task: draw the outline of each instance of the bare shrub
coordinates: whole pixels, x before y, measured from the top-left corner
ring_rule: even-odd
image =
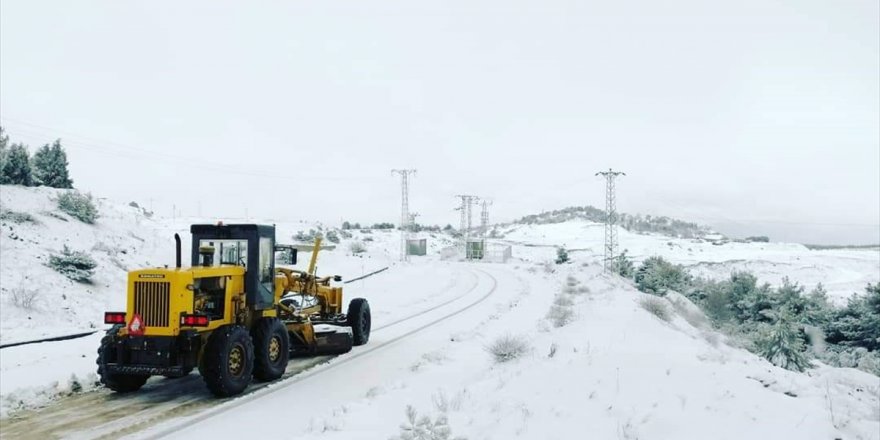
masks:
[[[644,296],[638,301],[641,307],[663,321],[669,322],[672,318],[672,314],[667,305],[667,302],[661,298],[650,296]]]
[[[13,304],[21,308],[29,310],[33,309],[36,305],[39,295],[39,290],[27,288],[23,283],[11,290],[11,297]]]
[[[355,241],[350,244],[349,249],[350,250],[352,254],[357,255],[366,252],[367,249],[365,245],[362,241]]]
[[[496,339],[493,343],[486,347],[486,351],[492,355],[496,363],[501,363],[510,361],[521,357],[530,351],[530,346],[523,336],[504,335]]]
[[[400,425],[400,430],[399,434],[390,438],[390,440],[466,440],[462,437],[452,437],[452,432],[449,426],[447,417],[443,412],[433,419],[427,415],[419,416],[413,406],[408,405],[406,409],[406,421]]]
[[[24,223],[28,223],[39,224],[39,221],[32,215],[28,213],[9,210],[7,209],[0,209],[0,220],[6,220],[18,224]]]

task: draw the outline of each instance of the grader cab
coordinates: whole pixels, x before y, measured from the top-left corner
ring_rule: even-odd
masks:
[[[135,270],[129,273],[126,312],[105,312],[105,323],[112,325],[98,348],[98,373],[103,384],[114,391],[127,392],[138,390],[150,376],[183,377],[198,368],[209,390],[217,396],[225,397],[242,393],[253,379],[271,381],[283,376],[290,356],[346,353],[354,346],[368,343],[371,324],[369,304],[364,298],[353,298],[344,314],[342,287],[331,286],[331,281],[342,281],[339,276],[317,277],[314,272],[321,239],[316,241],[307,270],[276,266],[276,251],[287,252],[287,261],[296,264],[296,250],[275,245],[275,226],[247,224],[235,225],[192,225],[191,267],[181,267],[180,237],[176,235],[177,267]]]

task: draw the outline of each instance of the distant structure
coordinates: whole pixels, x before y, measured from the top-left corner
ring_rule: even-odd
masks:
[[[467,242],[467,240],[470,236],[470,232],[472,228],[472,205],[476,202],[480,200],[479,197],[472,195],[457,195],[455,196],[461,198],[461,206],[456,209],[461,211],[461,215],[460,228],[464,241]]]
[[[484,199],[481,203],[482,208],[481,213],[481,224],[480,233],[484,236],[488,234],[489,224],[489,208],[493,203],[492,201]]]
[[[401,261],[408,261],[407,241],[411,227],[410,226],[413,219],[409,212],[409,176],[416,173],[416,169],[392,169],[392,175],[399,174],[401,177],[401,219],[400,223],[401,235]]]
[[[605,220],[604,268],[604,271],[608,273],[615,273],[615,256],[617,248],[617,219],[616,204],[615,179],[619,176],[625,176],[625,173],[610,169],[596,173],[596,176],[603,176],[606,180],[606,197]]]

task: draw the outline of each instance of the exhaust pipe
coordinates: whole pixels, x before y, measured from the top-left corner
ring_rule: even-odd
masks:
[[[181,268],[181,240],[179,234],[175,233],[174,236],[176,244],[176,268]]]

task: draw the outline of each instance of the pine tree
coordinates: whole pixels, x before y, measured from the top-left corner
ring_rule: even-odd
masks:
[[[30,186],[33,184],[32,174],[29,156],[26,147],[22,144],[13,144],[9,149],[5,159],[0,177],[2,177],[2,183],[7,184]]]
[[[557,249],[557,257],[555,261],[556,264],[561,264],[565,263],[569,261],[569,258],[567,250],[563,247],[561,247]]]
[[[4,167],[6,162],[6,158],[8,154],[8,146],[9,137],[5,135],[2,126],[0,126],[0,184],[6,183],[2,171]]]
[[[72,181],[69,177],[68,168],[68,163],[65,152],[58,138],[51,146],[47,144],[40,148],[33,156],[33,165],[34,179],[37,184],[43,185],[55,188],[72,188]]]
[[[787,314],[782,314],[773,326],[765,329],[755,342],[758,354],[777,366],[794,371],[803,371],[811,366],[805,355],[805,347],[800,335]]]

